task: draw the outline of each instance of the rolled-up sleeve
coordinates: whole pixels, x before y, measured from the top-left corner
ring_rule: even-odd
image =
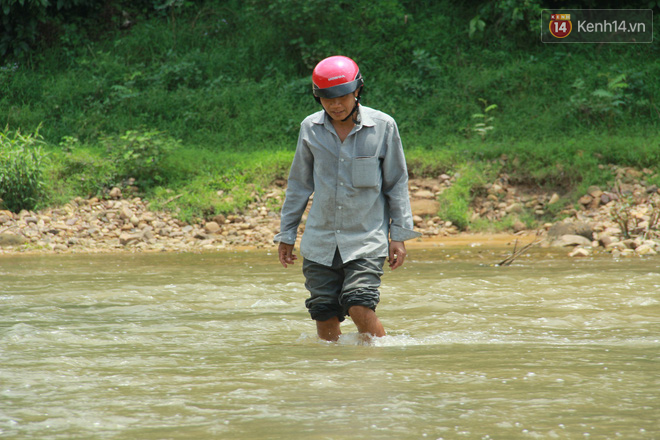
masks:
[[[301,130],[296,150],[289,175],[285,199],[281,213],[281,217],[280,232],[275,236],[273,241],[277,243],[295,244],[298,228],[310,197],[314,191],[313,169],[314,165],[314,159],[306,143],[303,130]]]
[[[386,138],[386,149],[383,161],[383,192],[387,201],[391,220],[390,227],[390,240],[395,241],[405,241],[419,237],[421,234],[413,230],[413,222],[408,190],[408,174],[402,144],[396,123],[392,121],[388,123]]]

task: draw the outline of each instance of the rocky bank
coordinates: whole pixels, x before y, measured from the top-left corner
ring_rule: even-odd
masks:
[[[76,199],[65,205],[36,212],[24,211],[17,213],[0,210],[0,254],[35,252],[52,253],[75,252],[97,253],[102,252],[140,252],[153,251],[195,252],[251,248],[274,248],[272,240],[279,229],[279,214],[267,207],[282,204],[285,190],[281,187],[274,187],[240,214],[216,217],[198,224],[186,224],[167,212],[157,212],[149,209],[149,203],[139,198],[124,198],[119,188],[114,188],[107,199]],[[519,220],[513,222],[513,233],[534,235],[538,233],[544,239],[543,246],[565,246],[570,257],[585,257],[597,252],[608,252],[615,256],[656,255],[660,250],[660,191],[656,185],[647,185],[645,179],[653,173],[649,170],[612,167],[618,184],[612,188],[591,187],[580,199],[577,207],[568,205],[561,212],[566,218],[561,222],[544,224],[540,231],[527,231],[526,225]],[[500,175],[496,181],[485,186],[475,198],[472,208],[472,221],[481,218],[494,222],[511,215],[514,219],[525,211],[541,217],[553,204],[562,203],[560,194],[534,191],[512,184],[507,175]],[[410,189],[415,226],[423,233],[422,242],[431,239],[442,242],[442,238],[463,234],[452,223],[437,217],[439,205],[436,197],[452,185],[455,178],[444,174],[434,179],[410,179]]]

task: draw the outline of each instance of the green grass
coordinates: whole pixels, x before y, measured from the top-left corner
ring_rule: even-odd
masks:
[[[70,197],[101,195],[114,185],[125,185],[134,176],[141,195],[153,201],[153,206],[171,209],[187,221],[242,210],[274,180],[286,177],[302,118],[319,108],[311,96],[311,68],[319,59],[339,52],[356,58],[366,80],[363,103],[393,115],[399,126],[412,176],[465,173],[448,195],[444,215],[463,227],[470,224],[466,214],[473,192],[497,171],[506,172],[516,184],[561,192],[570,203],[592,184],[606,185],[613,177],[598,165],[616,164],[657,170],[660,159],[660,81],[659,49],[657,43],[618,45],[542,45],[528,27],[498,28],[496,15],[489,18],[482,37],[469,40],[466,26],[475,13],[474,8],[443,1],[430,4],[389,0],[374,8],[365,0],[348,3],[307,2],[303,8],[295,2],[255,0],[250,2],[200,1],[197,8],[184,8],[173,15],[132,13],[135,24],[130,30],[112,30],[97,39],[66,39],[33,53],[30,63],[0,65],[0,124],[12,132],[34,133],[39,125],[50,160],[45,164],[46,190],[39,205],[63,203]],[[159,134],[145,141],[143,159],[158,158],[147,173],[121,137],[134,132]],[[498,106],[490,113],[492,129],[482,139],[474,129],[485,102]],[[336,38],[325,30],[339,25],[356,30],[354,38]],[[117,142],[119,153],[108,146]]]
[[[490,164],[468,162],[460,166],[456,171],[454,184],[439,195],[440,207],[439,216],[444,219],[450,221],[461,230],[467,229],[471,221],[470,203],[474,195],[478,191],[486,184],[492,181],[497,175],[498,167]]]

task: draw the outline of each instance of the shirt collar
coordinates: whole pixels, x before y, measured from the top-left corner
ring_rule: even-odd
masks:
[[[375,122],[373,120],[370,116],[370,109],[361,105],[359,107],[360,118],[360,122],[355,129],[358,130],[363,126],[371,127],[375,126]],[[329,117],[324,110],[317,112],[314,116],[311,122],[315,124],[321,125],[325,125],[325,123],[331,124]]]

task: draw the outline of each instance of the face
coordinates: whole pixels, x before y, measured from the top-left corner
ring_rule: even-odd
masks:
[[[358,91],[336,98],[320,98],[321,104],[333,120],[337,121],[341,121],[349,116],[350,112],[353,110]]]

